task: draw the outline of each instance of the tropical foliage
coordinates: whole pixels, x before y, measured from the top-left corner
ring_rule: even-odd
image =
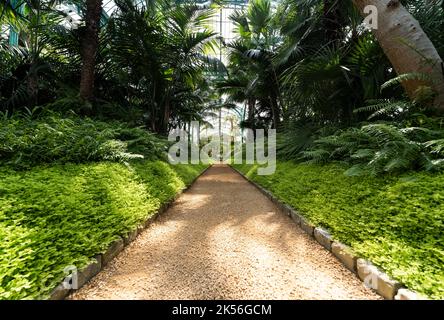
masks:
[[[243,125],[250,128],[276,128],[280,131],[279,142],[280,158],[314,162],[339,161],[354,165],[348,173],[357,174],[366,171],[376,174],[420,169],[441,170],[442,157],[434,146],[439,144],[444,135],[440,120],[433,107],[435,93],[432,88],[431,79],[427,74],[417,73],[397,75],[374,35],[362,24],[362,17],[350,1],[281,1],[274,11],[267,0],[250,1],[248,10],[234,13],[231,17],[236,26],[237,38],[227,45],[229,52],[228,77],[218,84],[220,92],[227,94],[230,101],[244,103],[249,111]],[[444,13],[440,1],[425,6],[418,1],[405,1],[406,7],[423,26],[439,52],[443,55],[441,30]],[[413,100],[406,96],[400,84],[411,81],[421,81]],[[412,47],[405,50],[416,50]]]
[[[444,18],[444,1],[403,0],[390,2],[390,14],[402,9],[403,16],[413,24],[397,25],[397,31],[426,45],[434,59],[422,53],[416,42],[401,38],[392,41],[366,28],[359,4],[386,2],[350,0],[250,0],[245,8],[232,12],[230,19],[234,25],[234,39],[224,41],[210,25],[226,1],[132,0],[114,0],[115,9],[110,16],[104,13],[101,0],[9,0],[0,2],[0,237],[0,298],[34,298],[46,296],[63,275],[63,267],[69,264],[83,265],[120,235],[132,230],[145,218],[154,212],[203,169],[202,165],[173,167],[162,161],[167,145],[165,137],[174,127],[191,130],[190,121],[197,120],[209,127],[208,119],[223,108],[243,108],[239,121],[241,128],[278,130],[278,173],[270,177],[254,176],[249,165],[239,167],[286,201],[304,212],[311,221],[329,228],[337,238],[352,245],[363,257],[369,258],[407,286],[434,298],[443,298],[443,199],[444,139],[443,96]],[[214,58],[219,46],[227,60]],[[409,64],[409,72],[400,72],[402,63]],[[404,52],[397,61],[392,52]],[[412,61],[402,60],[407,56],[416,56]]]
[[[16,116],[0,120],[0,164],[12,166],[16,168],[31,168],[36,165],[46,163],[80,163],[88,161],[116,161],[121,162],[133,159],[160,159],[166,152],[167,142],[140,128],[131,128],[121,122],[103,122],[86,118],[80,118],[74,115],[70,117],[62,117],[56,114],[33,119],[28,115]]]
[[[67,13],[56,6],[58,1],[22,1],[15,7],[16,15],[5,15],[1,18],[20,30],[19,43],[9,47],[3,40],[0,52],[2,59],[0,63],[0,110],[9,114],[38,106],[49,106],[53,110],[61,112],[72,110],[81,115],[123,120],[133,125],[142,125],[154,132],[166,134],[171,125],[182,125],[192,120],[201,120],[207,111],[211,94],[211,84],[203,74],[222,68],[221,63],[207,55],[214,51],[215,33],[207,26],[214,9],[193,5],[178,5],[173,1],[163,0],[144,4],[139,1],[127,0],[115,1],[116,9],[111,17],[103,23],[99,36],[99,47],[96,59],[94,95],[93,99],[86,101],[79,96],[79,84],[82,65],[82,40],[85,36],[85,25],[68,21]],[[86,7],[80,2],[70,1],[77,4],[80,16],[86,15]],[[8,6],[10,13],[15,11]]]

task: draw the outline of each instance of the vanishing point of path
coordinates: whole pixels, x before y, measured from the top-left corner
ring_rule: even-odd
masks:
[[[368,289],[331,254],[302,231],[267,198],[230,167],[223,165],[215,165],[202,175],[186,193],[182,194],[170,209],[163,214],[100,273],[84,287],[72,295],[70,299],[380,299],[377,295]]]

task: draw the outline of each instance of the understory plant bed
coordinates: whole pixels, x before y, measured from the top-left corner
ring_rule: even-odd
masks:
[[[0,299],[45,299],[65,277],[67,267],[74,266],[80,270],[89,264],[94,257],[105,252],[114,241],[125,237],[154,215],[179,192],[192,182],[207,166],[203,165],[171,165],[162,161],[141,161],[127,164],[105,162],[88,164],[71,164],[35,167],[31,170],[17,171],[10,168],[0,168]]]
[[[357,255],[370,261],[404,286],[432,299],[444,299],[444,191],[442,187],[444,180],[444,174],[411,173],[395,176],[372,177],[368,176],[350,177],[343,174],[345,168],[334,164],[322,166],[317,165],[299,164],[291,162],[278,162],[276,173],[269,176],[257,176],[257,165],[233,165],[254,182],[269,190],[281,201],[289,205],[302,214],[309,224],[327,229],[333,238],[351,247]]]

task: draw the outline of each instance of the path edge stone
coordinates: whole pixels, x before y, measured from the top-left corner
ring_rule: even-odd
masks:
[[[333,241],[332,245],[331,246],[333,255],[349,270],[355,274],[357,273],[357,261],[358,257],[354,254],[351,248],[338,241]]]
[[[175,196],[167,202],[161,205],[161,206],[157,212],[150,216],[140,225],[135,229],[129,232],[124,236],[117,239],[110,244],[104,253],[99,254],[92,258],[90,263],[78,272],[78,289],[66,289],[64,286],[63,281],[52,290],[46,300],[65,300],[71,293],[80,289],[102,270],[127,246],[135,240],[139,234],[153,223],[158,217],[169,209],[178,198],[182,194],[188,190],[196,181],[199,178],[209,170],[212,166],[212,164],[207,164],[209,165],[181,190],[177,192]]]
[[[318,243],[322,245],[325,249],[331,252],[332,251],[332,247],[333,239],[330,233],[322,228],[316,227],[314,230],[314,236]]]
[[[229,166],[247,181],[254,186],[265,195],[274,203],[287,215],[305,232],[312,237],[328,251],[329,251],[349,270],[353,273],[368,287],[369,287],[386,300],[428,300],[427,298],[405,287],[397,281],[391,278],[385,273],[369,261],[358,257],[348,246],[334,239],[327,230],[313,225],[299,212],[280,200],[268,190],[253,181],[235,167],[231,165]],[[374,284],[367,285],[366,281],[371,276],[374,280]]]

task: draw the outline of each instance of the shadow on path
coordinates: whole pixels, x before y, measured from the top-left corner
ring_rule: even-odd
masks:
[[[350,272],[341,265],[332,255],[304,233],[266,197],[228,166],[215,165],[199,178],[193,186],[177,200],[173,206],[155,223],[143,233],[86,286],[70,297],[76,299],[379,299]]]

